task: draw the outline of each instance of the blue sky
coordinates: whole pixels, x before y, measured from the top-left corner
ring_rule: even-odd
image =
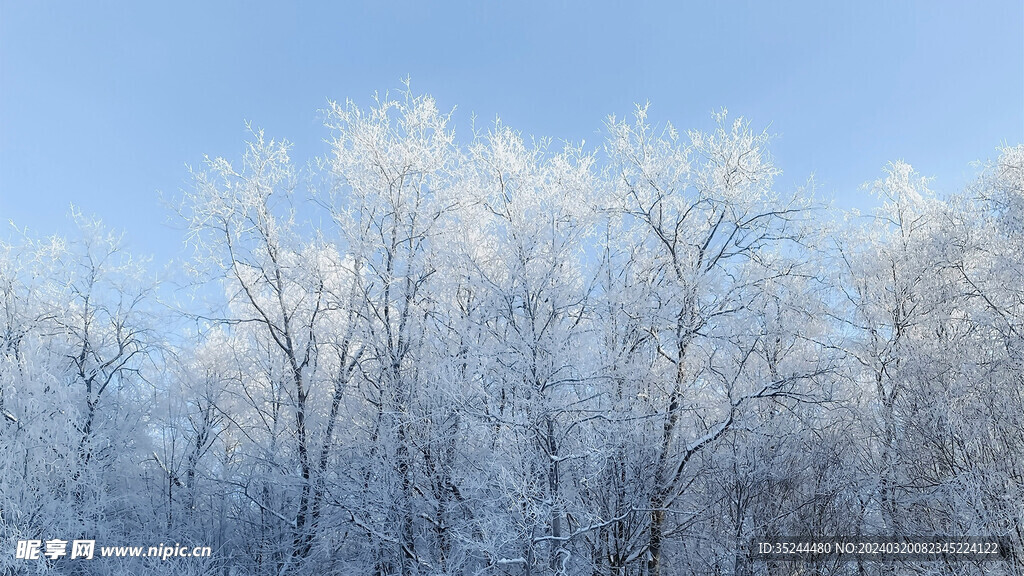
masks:
[[[878,177],[886,161],[904,159],[935,180],[933,188],[945,192],[962,186],[977,171],[969,162],[995,157],[997,146],[1024,142],[1024,1],[821,2],[411,2],[288,3],[278,2],[56,2],[0,0],[0,218],[45,234],[67,230],[70,203],[126,232],[131,249],[164,260],[179,254],[182,237],[158,199],[158,191],[173,195],[189,182],[184,164],[199,164],[204,153],[236,158],[242,149],[246,120],[294,143],[294,158],[304,159],[325,151],[319,112],[330,98],[368,104],[374,92],[398,88],[408,75],[415,91],[433,94],[443,109],[457,106],[456,127],[466,136],[471,112],[486,122],[496,117],[525,133],[597,144],[607,114],[629,114],[635,102],[651,101],[651,118],[684,128],[709,128],[711,111],[724,107],[779,135],[771,149],[784,174],[779,186],[796,187],[814,173],[821,192],[845,206],[870,206],[859,185]]]

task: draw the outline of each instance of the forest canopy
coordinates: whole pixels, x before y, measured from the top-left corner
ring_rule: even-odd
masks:
[[[194,256],[179,271],[204,298],[167,297],[151,263],[127,252],[122,237],[75,210],[75,232],[47,238],[18,233],[0,247],[0,531],[10,552],[20,539],[91,538],[99,544],[211,546],[209,558],[26,559],[0,555],[3,573],[532,575],[797,574],[807,566],[756,559],[750,542],[792,535],[998,536],[1019,555],[984,569],[1016,574],[1024,565],[1024,269],[1024,146],[1005,147],[964,190],[940,198],[911,166],[897,161],[865,176],[878,205],[870,214],[840,212],[815,198],[813,187],[780,190],[767,132],[720,112],[711,131],[685,131],[649,119],[647,107],[605,123],[597,147],[530,139],[499,121],[463,141],[433,98],[404,91],[363,106],[333,102],[326,113],[327,153],[304,167],[291,160],[289,143],[254,129],[236,161],[212,156],[194,168],[172,208]],[[912,562],[815,565],[816,573],[982,573],[981,565]]]

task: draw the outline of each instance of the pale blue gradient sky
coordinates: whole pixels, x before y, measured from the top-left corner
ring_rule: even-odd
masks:
[[[780,186],[799,186],[814,172],[820,191],[846,206],[870,206],[858,186],[879,176],[885,162],[902,158],[936,179],[933,188],[943,192],[962,186],[976,172],[969,162],[995,157],[997,146],[1024,142],[1024,1],[631,3],[593,2],[365,2],[361,3],[203,2],[56,2],[0,0],[0,216],[43,235],[68,229],[67,210],[72,202],[126,233],[131,248],[164,260],[178,253],[183,234],[171,226],[156,192],[174,193],[187,184],[186,163],[199,164],[204,153],[238,158],[245,136],[245,119],[295,143],[294,156],[301,160],[325,151],[319,111],[330,98],[368,103],[373,92],[402,87],[400,80],[411,75],[414,91],[434,94],[442,108],[457,106],[456,128],[467,137],[471,112],[487,123],[496,116],[525,133],[597,144],[607,114],[629,114],[635,102],[651,101],[651,118],[685,129],[709,127],[711,111],[724,107],[779,135],[771,149],[784,174]]]

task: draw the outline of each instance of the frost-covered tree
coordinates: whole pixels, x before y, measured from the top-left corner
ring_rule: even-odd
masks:
[[[449,563],[445,513],[438,514],[448,491],[445,486],[439,500],[429,497],[423,483],[445,482],[432,475],[448,475],[447,464],[433,461],[445,452],[433,444],[432,423],[448,416],[433,413],[438,399],[429,396],[446,392],[435,388],[434,359],[431,355],[431,320],[443,295],[433,290],[443,272],[443,250],[451,230],[449,216],[458,198],[453,194],[458,158],[447,116],[439,111],[432,98],[405,93],[402,99],[385,98],[366,111],[351,102],[331,105],[326,123],[333,133],[326,165],[329,174],[331,215],[337,227],[338,240],[353,268],[353,298],[347,301],[362,352],[359,389],[366,406],[357,421],[366,443],[358,449],[357,466],[351,473],[363,496],[352,502],[340,497],[341,510],[372,544],[372,563],[363,569],[383,574],[399,571],[403,576]],[[434,543],[425,551],[422,542]]]
[[[789,256],[800,247],[801,220],[809,208],[808,199],[797,195],[779,195],[771,185],[777,171],[766,154],[767,134],[754,132],[742,119],[726,124],[724,112],[716,117],[719,125],[712,133],[690,132],[685,139],[670,125],[658,131],[648,123],[646,108],[638,108],[633,124],[612,119],[608,145],[613,194],[611,208],[616,214],[620,246],[616,251],[629,255],[624,264],[635,279],[626,284],[643,288],[637,328],[648,332],[647,344],[658,354],[648,377],[635,392],[648,414],[646,438],[657,438],[644,469],[650,471],[646,508],[650,516],[643,539],[626,558],[646,557],[648,574],[661,575],[665,536],[693,522],[680,507],[693,480],[690,468],[695,458],[733,427],[750,401],[761,398],[799,397],[801,386],[825,369],[810,355],[801,355],[801,338],[781,309],[771,310],[776,293],[783,293],[789,277],[799,274],[799,263]]]
[[[153,330],[153,290],[155,282],[127,252],[120,237],[108,231],[101,222],[72,211],[74,234],[41,239],[22,234],[19,242],[0,245],[4,324],[0,376],[3,388],[3,457],[0,461],[2,520],[8,539],[89,535],[107,539],[135,531],[146,522],[144,481],[151,438],[144,433],[144,415],[152,390],[145,376],[160,344]]]

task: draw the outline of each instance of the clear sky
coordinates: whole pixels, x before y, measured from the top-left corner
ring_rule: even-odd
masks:
[[[859,185],[879,177],[885,162],[902,158],[936,179],[932,187],[943,192],[962,186],[976,172],[970,161],[994,158],[998,146],[1024,142],[1024,5],[1023,1],[691,2],[425,2],[63,2],[0,0],[0,222],[11,220],[42,235],[66,230],[71,202],[126,233],[131,249],[164,260],[178,253],[183,234],[171,226],[157,193],[174,194],[188,183],[186,164],[199,164],[204,153],[236,159],[242,150],[246,120],[296,144],[293,156],[301,160],[325,151],[319,111],[330,98],[368,104],[374,92],[398,88],[408,75],[415,91],[433,94],[442,108],[458,107],[455,126],[466,136],[471,112],[487,122],[496,116],[525,133],[597,144],[607,114],[629,114],[635,102],[651,101],[651,118],[684,128],[709,128],[711,111],[724,107],[779,135],[771,149],[784,174],[780,186],[797,186],[813,173],[821,191],[843,206],[868,206]]]

